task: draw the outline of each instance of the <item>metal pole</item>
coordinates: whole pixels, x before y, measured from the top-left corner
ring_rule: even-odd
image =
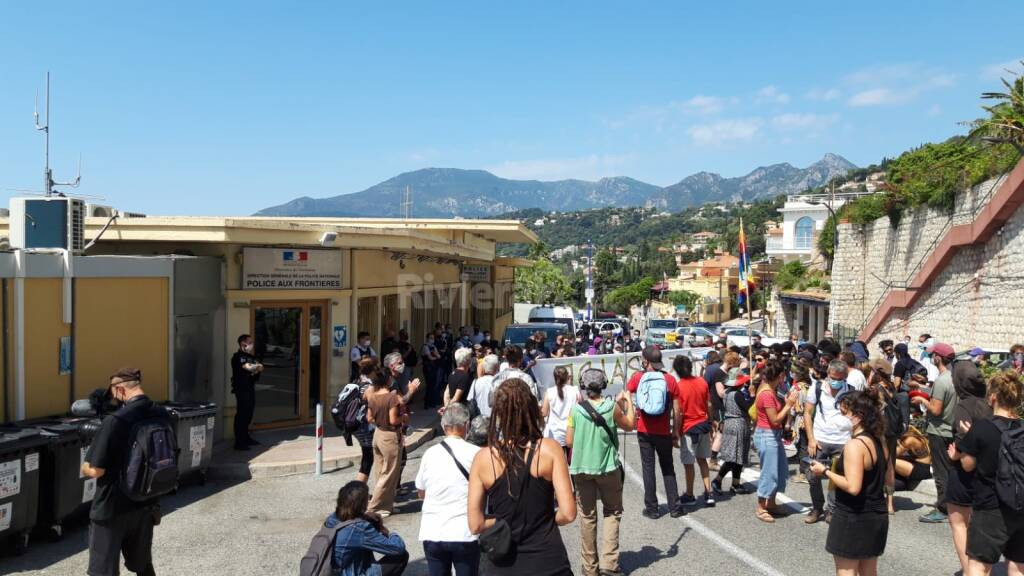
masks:
[[[323,411],[322,404],[318,402],[316,406],[315,459],[315,476],[318,477],[323,474],[323,440],[324,436],[323,421]]]

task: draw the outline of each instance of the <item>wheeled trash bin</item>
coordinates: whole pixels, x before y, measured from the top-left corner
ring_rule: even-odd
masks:
[[[40,471],[42,454],[49,440],[37,429],[8,426],[1,426],[0,431],[0,541],[12,543],[17,553],[24,552],[28,544],[30,532],[36,524],[38,515]]]
[[[217,408],[216,404],[193,402],[168,402],[161,405],[171,414],[179,449],[179,472],[181,481],[193,476],[201,484],[205,483],[207,469],[212,459]]]

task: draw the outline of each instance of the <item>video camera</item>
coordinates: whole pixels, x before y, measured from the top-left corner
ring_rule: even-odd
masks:
[[[117,409],[109,388],[98,388],[89,394],[87,398],[76,400],[71,406],[71,415],[82,419],[74,422],[79,428],[79,432],[90,442],[102,426],[103,417]]]

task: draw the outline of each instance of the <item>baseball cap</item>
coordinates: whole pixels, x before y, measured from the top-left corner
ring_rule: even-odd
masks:
[[[590,368],[582,372],[581,377],[581,383],[584,388],[596,391],[605,389],[607,386],[607,378],[605,373],[603,370],[595,368]]]
[[[955,354],[954,349],[948,344],[940,342],[931,346],[926,349],[926,353],[934,353],[944,358],[952,358]]]
[[[881,373],[888,377],[892,375],[892,367],[891,363],[887,360],[883,358],[875,358],[870,361],[869,365],[873,370]]]
[[[979,347],[975,347],[969,351],[969,355],[972,357],[982,356],[986,354],[986,353],[983,349]]]
[[[663,369],[661,350],[654,346],[649,346],[644,348],[642,355],[643,359],[655,369],[659,371]]]

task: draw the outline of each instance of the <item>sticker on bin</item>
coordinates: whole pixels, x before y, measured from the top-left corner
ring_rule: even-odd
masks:
[[[83,488],[82,503],[87,503],[92,501],[95,495],[96,489],[96,479],[91,478],[86,480],[83,484]]]
[[[13,517],[13,501],[0,506],[0,533],[10,528]]]
[[[202,454],[206,444],[206,427],[202,425],[190,427],[190,451],[192,456],[191,463],[192,468],[200,467]]]
[[[210,430],[214,429],[215,425],[215,417],[211,416],[207,418],[206,426],[208,430]]]
[[[25,456],[25,473],[36,471],[39,467],[40,453],[33,453]]]
[[[20,493],[21,481],[21,458],[17,460],[0,463],[0,499],[11,497]]]

